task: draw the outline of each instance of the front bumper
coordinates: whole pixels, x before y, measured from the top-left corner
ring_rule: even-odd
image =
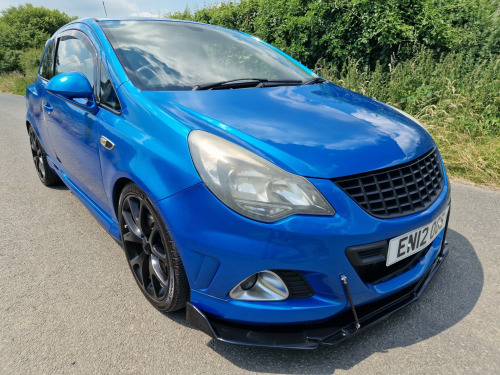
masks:
[[[231,211],[209,192],[202,183],[157,203],[181,256],[191,289],[190,303],[208,316],[237,324],[255,326],[288,326],[321,323],[350,310],[350,305],[339,275],[347,276],[355,306],[370,305],[409,288],[423,278],[439,255],[445,235],[441,233],[411,268],[387,280],[376,282],[363,280],[346,255],[346,249],[353,246],[386,241],[427,224],[436,218],[449,204],[449,188],[447,182],[442,193],[430,208],[415,215],[394,219],[378,219],[370,216],[332,182],[327,180],[310,179],[338,212],[334,217],[294,216],[275,223],[267,224],[247,219]],[[247,277],[263,270],[287,270],[299,272],[314,290],[314,296],[271,302],[238,301],[229,297],[229,293],[236,285]]]
[[[187,304],[186,317],[188,323],[217,340],[234,344],[264,347],[270,347],[296,349],[314,349],[321,345],[334,345],[370,326],[418,299],[448,254],[448,245],[444,240],[439,254],[427,271],[418,282],[386,298],[355,308],[359,322],[359,327],[351,310],[345,312],[321,323],[283,326],[259,326],[234,323],[218,319],[204,313],[190,303]]]

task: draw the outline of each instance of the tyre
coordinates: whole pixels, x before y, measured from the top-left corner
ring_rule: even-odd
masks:
[[[33,159],[37,173],[41,181],[45,186],[50,186],[62,183],[59,176],[55,173],[49,165],[47,161],[47,156],[40,143],[37,135],[32,126],[29,126],[29,132],[30,142]]]
[[[165,312],[175,311],[184,308],[189,296],[189,287],[183,265],[176,247],[170,234],[160,216],[155,209],[151,201],[141,189],[136,184],[129,184],[124,187],[120,196],[118,210],[122,244],[131,270],[139,287],[149,302],[159,310]]]

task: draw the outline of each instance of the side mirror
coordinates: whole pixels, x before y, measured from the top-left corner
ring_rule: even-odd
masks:
[[[92,113],[97,112],[98,108],[94,95],[93,90],[87,78],[82,73],[76,72],[71,72],[67,73],[62,73],[55,76],[47,83],[45,90],[55,95],[62,97],[77,106]]]

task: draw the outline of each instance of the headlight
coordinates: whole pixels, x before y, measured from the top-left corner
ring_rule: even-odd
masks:
[[[215,196],[231,209],[249,218],[265,222],[273,222],[294,214],[331,216],[335,214],[334,210],[317,189],[305,178],[285,171],[271,163],[247,150],[233,143],[207,132],[195,130],[190,133],[188,140],[191,155],[195,166],[203,182]]]

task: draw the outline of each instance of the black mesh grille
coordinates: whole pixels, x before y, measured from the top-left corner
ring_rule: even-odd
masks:
[[[302,298],[307,298],[313,296],[314,292],[312,288],[306,279],[299,273],[295,271],[285,270],[273,270],[285,283],[288,289],[289,293],[289,298],[293,299]]]
[[[444,184],[444,178],[438,150],[434,148],[426,154],[408,163],[389,168],[334,180],[335,183],[366,211],[372,215],[381,218],[394,218],[417,213],[426,209],[433,203],[442,191]]]

